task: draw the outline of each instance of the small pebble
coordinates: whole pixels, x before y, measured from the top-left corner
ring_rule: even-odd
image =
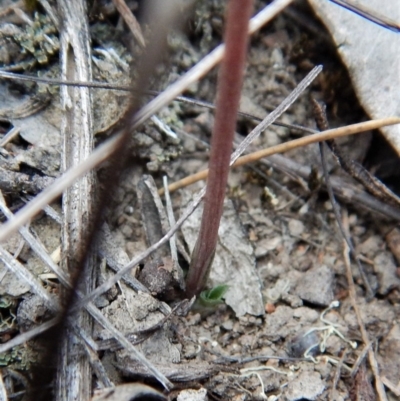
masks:
[[[303,233],[305,228],[303,223],[300,221],[295,219],[291,219],[288,224],[289,231],[291,236],[294,236],[298,237],[299,236]]]
[[[314,331],[306,335],[303,333],[297,335],[290,339],[287,345],[287,351],[289,356],[299,358],[304,357],[304,353],[311,347],[315,345],[308,353],[313,356],[316,356],[319,352],[319,338],[316,332]]]

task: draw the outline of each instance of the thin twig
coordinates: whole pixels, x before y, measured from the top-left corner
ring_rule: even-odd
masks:
[[[145,47],[145,41],[143,35],[142,30],[137,20],[128,6],[126,5],[125,0],[113,0],[113,2],[121,16],[124,20],[139,45],[143,48]]]
[[[315,66],[307,75],[285,99],[281,103],[276,109],[272,112],[259,124],[257,126],[242,142],[235,151],[232,156],[231,161],[231,165],[234,164],[239,157],[244,152],[248,145],[264,131],[270,125],[288,109],[322,71],[322,66]]]
[[[175,226],[176,222],[174,214],[173,209],[171,198],[168,189],[168,180],[167,176],[163,176],[163,183],[165,191],[165,195],[166,211],[168,219],[169,227]],[[171,256],[174,262],[178,260],[178,256],[176,242],[176,237],[174,234],[169,241],[170,247]]]
[[[324,178],[328,194],[339,229],[350,250],[352,256],[356,262],[359,270],[359,272],[366,290],[366,296],[369,301],[374,297],[374,293],[370,285],[367,277],[363,267],[359,259],[356,251],[349,236],[347,236],[342,224],[339,204],[336,201],[335,197],[330,180],[326,158],[325,150],[325,146],[324,142],[320,142],[319,145],[323,170]]]
[[[333,210],[339,229],[349,248],[353,257],[356,261],[357,265],[367,293],[367,299],[371,300],[373,298],[374,294],[364,270],[349,236],[347,234],[342,224],[340,212],[340,207],[335,198],[330,179],[325,150],[325,142],[320,142],[319,144],[323,173],[326,186],[329,197]],[[323,105],[312,98],[313,108],[318,129],[322,130],[326,130],[329,128],[325,110],[325,105]]]
[[[346,157],[341,150],[333,140],[327,142],[328,145],[341,167],[350,175],[359,182],[372,194],[379,199],[399,207],[400,205],[400,198],[378,179],[357,162]]]
[[[329,397],[330,401],[334,401],[337,399],[336,394],[336,390],[337,384],[340,378],[341,373],[341,369],[348,352],[348,351],[349,350],[345,349],[338,363],[334,377]]]
[[[344,248],[343,253],[346,269],[346,273],[349,289],[349,294],[351,303],[356,315],[357,321],[360,328],[361,336],[364,343],[367,346],[370,342],[369,337],[364,325],[361,315],[357,300],[355,285],[353,279],[349,255],[350,251],[347,244],[345,240],[343,242]],[[387,401],[386,393],[379,374],[379,368],[374,351],[371,347],[368,352],[369,361],[374,375],[375,381],[375,387],[379,397],[379,401]],[[348,229],[348,225],[347,210],[343,209],[343,225],[347,231]]]

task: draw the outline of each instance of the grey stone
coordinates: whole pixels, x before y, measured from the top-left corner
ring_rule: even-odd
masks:
[[[293,380],[289,381],[287,391],[285,397],[287,401],[295,401],[303,399],[308,400],[315,400],[324,390],[326,386],[323,380],[321,380],[320,374],[316,372],[309,372],[303,371],[298,375]]]
[[[380,295],[385,295],[391,290],[395,288],[400,288],[400,280],[396,274],[396,266],[394,262],[393,258],[390,253],[386,252],[381,252],[373,259],[374,265],[374,269],[377,274],[378,278],[379,286],[378,291]]]
[[[305,273],[301,279],[294,292],[304,301],[321,306],[327,306],[333,301],[333,280],[334,276],[332,270],[323,264],[322,266],[314,267]]]

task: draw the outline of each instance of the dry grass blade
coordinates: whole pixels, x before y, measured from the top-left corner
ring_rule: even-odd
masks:
[[[332,401],[336,400],[336,395],[337,391],[336,390],[337,384],[340,378],[341,373],[341,369],[345,359],[347,355],[347,350],[344,350],[343,355],[342,355],[336,368],[336,370],[333,381],[332,386],[330,393],[329,400]]]
[[[231,157],[231,165],[234,164],[241,154],[243,154],[248,145],[256,138],[266,129],[289,108],[319,74],[322,70],[322,66],[315,66],[307,75],[297,86],[283,102],[260,123],[243,141],[238,147]]]
[[[263,158],[279,153],[283,153],[293,149],[305,146],[310,144],[350,135],[352,135],[390,125],[400,124],[400,117],[390,117],[382,119],[373,120],[326,131],[307,136],[274,146],[240,157],[231,167],[237,167],[258,161]],[[169,185],[169,191],[172,192],[178,189],[192,184],[198,181],[206,179],[208,175],[208,170],[206,169]],[[162,189],[159,193],[163,193]]]

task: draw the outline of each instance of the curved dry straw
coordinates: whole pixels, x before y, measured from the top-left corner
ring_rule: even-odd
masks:
[[[311,144],[341,137],[360,133],[371,130],[380,128],[391,125],[400,124],[400,117],[388,117],[382,119],[372,120],[343,127],[325,131],[286,142],[281,144],[257,151],[239,158],[230,166],[233,168],[241,166],[246,164],[255,162],[263,158],[279,153],[283,153],[293,149],[305,146]],[[183,179],[169,185],[168,189],[171,192],[176,190],[206,179],[208,175],[208,168],[198,173],[188,176]],[[164,190],[160,188],[159,193],[163,194]]]

